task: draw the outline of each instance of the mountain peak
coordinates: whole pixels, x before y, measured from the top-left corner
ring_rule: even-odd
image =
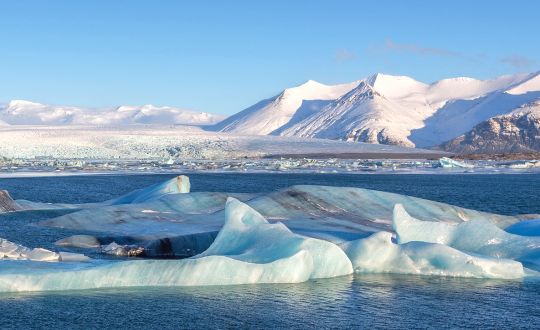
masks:
[[[391,98],[400,98],[409,95],[423,92],[427,89],[428,85],[407,76],[397,76],[379,73],[377,73],[367,77],[364,81],[373,87],[376,91],[385,96]]]

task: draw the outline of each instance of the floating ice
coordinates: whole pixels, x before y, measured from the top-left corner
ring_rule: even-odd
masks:
[[[83,255],[65,252],[56,253],[47,249],[39,248],[34,248],[32,249],[9,241],[4,239],[0,238],[0,262],[3,260],[19,260],[42,261],[46,262],[69,261],[84,261],[89,259]]]
[[[459,161],[447,157],[443,157],[439,159],[439,163],[441,167],[446,168],[474,168],[474,165]]]
[[[101,249],[104,254],[119,256],[132,257],[142,256],[144,253],[144,248],[136,245],[120,245],[114,242],[111,243],[103,246],[102,245]]]
[[[392,242],[392,234],[388,232],[377,232],[367,238],[349,242],[341,245],[353,264],[354,272],[363,273],[389,273],[469,277],[514,279],[525,276],[522,264],[512,260],[470,255],[445,245],[425,242],[412,242],[404,244],[396,244]]]
[[[360,272],[373,272],[514,279],[524,277],[524,267],[540,269],[540,237],[527,237],[510,234],[501,229],[519,221],[519,216],[504,216],[476,211],[408,196],[357,188],[313,186],[295,186],[265,195],[213,193],[181,193],[188,191],[189,181],[174,179],[93,207],[46,221],[42,225],[92,232],[91,235],[76,235],[58,241],[56,245],[99,249],[104,253],[125,256],[168,257],[192,257],[180,260],[93,260],[89,262],[53,263],[30,260],[84,261],[84,256],[38,249],[29,257],[33,250],[6,243],[5,255],[15,256],[0,264],[0,291],[58,290],[132,286],[220,285],[258,283],[295,283],[317,278],[326,278]],[[392,241],[391,228],[396,230],[398,245]]]
[[[130,204],[146,202],[155,200],[168,194],[189,193],[190,191],[190,182],[188,176],[181,175],[167,181],[153,185],[149,187],[130,193],[109,202],[114,205],[121,204]]]
[[[54,245],[61,246],[69,247],[86,248],[97,248],[101,246],[100,241],[96,237],[89,235],[74,235],[57,241]]]
[[[265,195],[241,194],[231,194],[212,192],[197,192],[186,194],[169,194],[148,202],[136,204],[111,205],[83,210],[40,223],[47,226],[99,233],[100,244],[107,244],[114,241],[120,244],[136,244],[145,248],[147,256],[160,257],[190,257],[202,252],[208,248],[223,225],[224,217],[223,210],[227,196],[232,196],[245,202],[259,212],[271,222],[280,221],[295,233],[336,243],[340,243],[365,237],[376,231],[391,231],[393,204],[403,203],[413,216],[423,219],[430,219],[457,223],[475,219],[489,219],[502,228],[519,221],[519,217],[498,215],[466,209],[451,205],[398,194],[365,189],[344,187],[310,186],[295,186]],[[67,240],[66,245],[70,242],[77,246],[77,240]]]
[[[352,265],[344,252],[336,244],[316,239],[303,237],[293,233],[281,223],[270,224],[257,212],[241,202],[232,198],[227,201],[225,224],[214,242],[206,252],[191,259],[177,260],[141,260],[105,263],[89,268],[60,269],[51,267],[48,271],[41,269],[37,271],[22,268],[12,269],[0,267],[0,291],[35,291],[101,288],[106,287],[195,285],[215,285],[261,283],[296,283],[315,278],[328,278],[352,273]]]
[[[462,251],[500,258],[507,258],[517,260],[535,268],[540,267],[540,237],[526,237],[508,233],[486,220],[473,220],[457,224],[417,220],[409,215],[405,210],[403,206],[398,204],[394,209],[393,225],[397,235],[397,242],[401,244],[414,241],[437,243],[447,245]]]

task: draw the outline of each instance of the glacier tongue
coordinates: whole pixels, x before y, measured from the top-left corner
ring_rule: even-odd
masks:
[[[446,276],[488,278],[517,279],[525,276],[524,270],[521,263],[513,260],[469,255],[446,245],[422,242],[412,242],[404,244],[396,244],[392,242],[392,234],[388,232],[377,232],[366,238],[348,242],[341,245],[352,262],[355,272],[362,273],[391,273]]]

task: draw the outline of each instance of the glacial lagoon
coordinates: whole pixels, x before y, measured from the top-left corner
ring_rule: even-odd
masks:
[[[538,325],[536,301],[540,296],[540,283],[534,275],[511,280],[431,276],[357,273],[328,279],[312,279],[302,283],[288,284],[256,284],[225,286],[158,288],[115,288],[73,291],[2,293],[0,299],[3,310],[13,310],[16,317],[2,320],[2,328],[29,326],[84,324],[125,326],[128,321],[131,327],[144,327],[145,321],[159,319],[164,328],[181,328],[196,324],[200,326],[285,326],[299,323],[306,328],[316,326],[336,327],[371,326],[392,324],[397,327],[410,326],[485,326],[488,318],[491,323],[487,326],[528,328]],[[190,174],[192,191],[225,191],[237,194],[268,193],[291,186],[302,184],[367,188],[420,197],[476,210],[501,214],[501,219],[511,219],[514,215],[540,213],[540,204],[535,187],[540,186],[540,175],[467,175],[466,179],[459,175],[446,176],[442,175],[372,176],[333,174]],[[50,203],[94,203],[112,199],[128,192],[170,179],[173,175],[106,176],[20,178],[16,179],[2,179],[2,189],[9,190],[13,198]],[[74,228],[63,229],[35,225],[63,215],[68,216],[69,210],[53,209],[42,211],[30,210],[0,215],[1,226],[0,237],[31,248],[41,247],[55,251],[60,248],[53,243],[70,235],[81,234]],[[69,251],[83,253],[102,261],[115,260],[114,256],[76,248]],[[88,310],[108,311],[107,316],[98,318],[88,313]]]

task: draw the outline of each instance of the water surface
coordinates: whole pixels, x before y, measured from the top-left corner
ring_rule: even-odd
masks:
[[[536,328],[540,327],[540,282],[536,280],[509,281],[397,275],[356,275],[337,278],[312,281],[300,284],[224,286],[183,288],[131,288],[40,293],[0,294],[0,328],[141,328],[281,328],[288,327],[301,328]],[[485,211],[507,214],[540,213],[540,197],[537,190],[540,185],[540,175],[368,175],[326,174],[190,174],[193,191],[266,192],[296,184],[316,184],[360,187],[407,194]],[[108,175],[104,176],[83,176],[0,179],[0,189],[8,189],[15,198],[46,202],[82,203],[102,201],[167,179],[173,175]],[[32,226],[34,222],[60,215],[66,211],[33,211],[0,215],[0,236],[22,244],[55,248],[51,243],[71,232]]]

